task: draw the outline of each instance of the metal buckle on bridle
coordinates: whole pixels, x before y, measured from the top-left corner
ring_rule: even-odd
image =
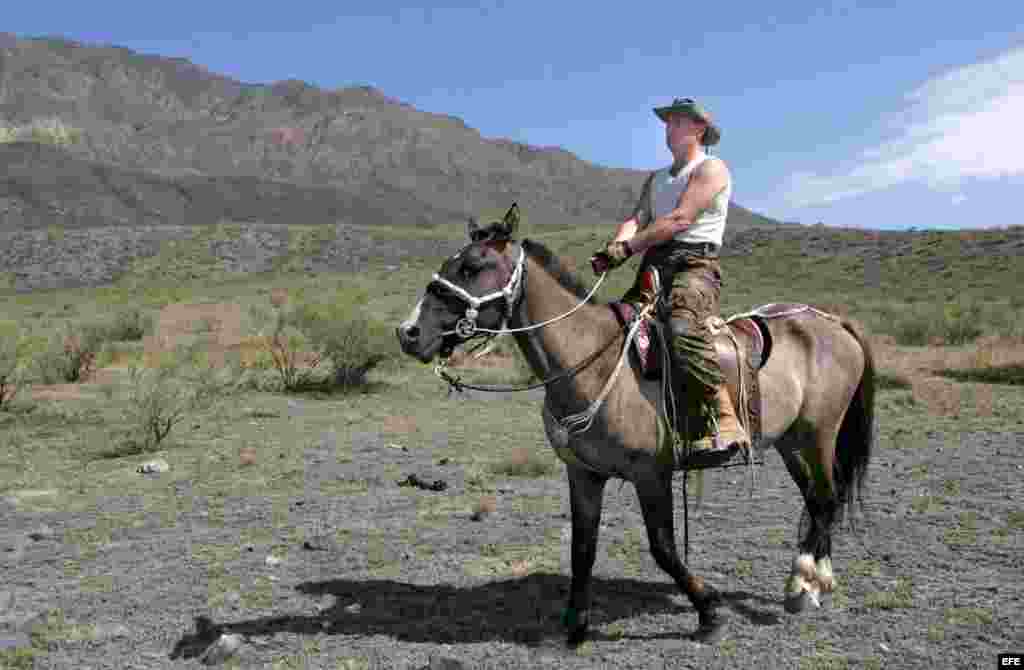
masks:
[[[458,321],[455,327],[455,333],[464,339],[468,339],[474,335],[477,331],[476,320],[479,314],[478,310],[472,307],[467,308],[465,316]]]

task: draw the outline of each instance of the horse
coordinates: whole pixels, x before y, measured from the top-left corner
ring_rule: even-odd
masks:
[[[658,404],[662,386],[641,374],[635,360],[622,364],[627,332],[609,304],[595,300],[559,257],[536,240],[516,238],[519,215],[515,204],[502,219],[482,228],[470,220],[469,242],[440,266],[407,319],[395,331],[403,353],[428,364],[439,356],[443,364],[457,347],[482,334],[510,333],[545,391],[541,415],[548,441],[565,464],[571,501],[571,590],[562,618],[569,645],[579,645],[586,639],[591,603],[591,581],[606,482],[612,477],[632,482],[638,496],[653,558],[688,598],[698,614],[698,628],[688,637],[704,644],[720,640],[728,630],[721,592],[691,571],[677,553],[674,524],[672,478],[680,463],[659,455]],[[831,541],[834,528],[862,498],[874,437],[875,364],[871,349],[859,326],[849,319],[810,308],[762,321],[771,340],[771,353],[756,374],[761,391],[761,434],[756,450],[775,449],[804,498],[797,552],[784,588],[785,610],[796,614],[831,592],[834,584]],[[564,416],[587,417],[582,430],[565,430]]]

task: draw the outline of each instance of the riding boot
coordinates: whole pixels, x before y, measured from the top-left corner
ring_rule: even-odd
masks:
[[[738,422],[732,402],[725,384],[720,384],[717,389],[718,418],[713,431],[692,442],[687,464],[688,468],[704,468],[725,465],[741,452],[747,452],[750,447],[750,440],[746,432]]]

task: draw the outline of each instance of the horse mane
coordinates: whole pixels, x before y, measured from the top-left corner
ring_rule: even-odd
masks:
[[[528,238],[522,240],[521,245],[527,255],[536,262],[547,272],[564,288],[581,300],[587,297],[590,289],[584,285],[576,275],[568,269],[560,258],[540,242]],[[587,302],[594,303],[594,299],[592,296]]]

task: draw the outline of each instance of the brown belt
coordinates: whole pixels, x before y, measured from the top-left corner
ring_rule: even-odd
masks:
[[[718,258],[721,246],[711,242],[699,243],[671,242],[673,250],[683,250],[710,258]]]
[[[644,263],[658,267],[674,269],[685,265],[687,258],[699,257],[711,260],[718,259],[720,249],[719,245],[710,242],[697,244],[674,241],[669,241],[651,249],[645,254]]]

